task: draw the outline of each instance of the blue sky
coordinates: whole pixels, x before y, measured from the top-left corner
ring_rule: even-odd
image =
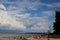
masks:
[[[9,15],[7,17],[9,16],[14,19],[16,22],[19,22],[21,24],[22,23],[22,25],[24,25],[25,29],[22,30],[20,27],[18,30],[23,31],[23,32],[47,32],[48,30],[50,30],[50,32],[53,32],[54,30],[53,30],[53,24],[55,22],[55,13],[56,11],[60,11],[60,0],[0,0],[0,4],[3,4],[5,7],[7,12],[7,15]],[[17,30],[17,27],[16,26],[14,28],[11,26],[10,22],[9,25],[8,24],[6,24],[7,25],[7,27],[5,26],[5,28],[7,28],[9,30],[9,28],[10,28],[10,30],[13,30],[14,29],[14,30]],[[0,29],[3,29],[4,30],[4,28],[2,28],[2,25]],[[5,25],[5,24],[2,24]],[[9,26],[10,25],[10,27]],[[8,28],[7,28],[8,27]],[[13,28],[13,29],[12,28]],[[21,30],[20,29],[21,29]],[[51,30],[50,30],[51,29]]]

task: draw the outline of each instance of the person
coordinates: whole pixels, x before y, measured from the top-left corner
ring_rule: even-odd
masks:
[[[35,38],[35,40],[40,40],[40,37],[37,35]]]
[[[21,35],[19,40],[22,40],[23,37]]]
[[[25,37],[21,39],[23,40],[28,40],[25,38]]]
[[[22,36],[17,36],[17,40],[22,40]]]

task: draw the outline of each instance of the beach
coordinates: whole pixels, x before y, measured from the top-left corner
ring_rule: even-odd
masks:
[[[22,36],[22,38],[26,38],[26,40],[35,40],[37,38],[35,37],[37,34],[0,34],[0,40],[21,40],[23,39],[18,38]],[[48,40],[48,37],[44,36],[45,37],[42,36],[38,38],[40,39],[38,40]],[[60,38],[49,38],[49,40],[60,40]],[[40,35],[38,35],[38,36],[39,36]]]

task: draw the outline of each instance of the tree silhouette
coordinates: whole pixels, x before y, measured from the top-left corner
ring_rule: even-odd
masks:
[[[60,35],[60,11],[56,11],[55,22],[53,28],[54,26],[54,34]]]

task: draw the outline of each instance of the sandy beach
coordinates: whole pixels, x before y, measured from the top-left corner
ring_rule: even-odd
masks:
[[[31,36],[32,34],[31,35],[27,35],[27,36],[22,34],[0,34],[0,40],[22,40],[17,37],[23,36],[22,37],[26,38],[27,40],[37,40],[35,38]],[[39,40],[48,40],[48,37],[42,37],[42,35]],[[49,40],[60,40],[60,38],[49,38]],[[17,38],[18,38],[18,39]]]

